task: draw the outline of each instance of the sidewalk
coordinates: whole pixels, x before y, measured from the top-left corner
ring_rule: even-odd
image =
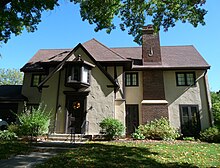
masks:
[[[31,152],[30,154],[26,155],[19,155],[12,157],[8,159],[0,160],[0,168],[29,168],[34,167],[35,164],[41,163],[45,161],[49,158],[54,156],[59,153],[63,152],[63,151],[75,148],[80,144],[70,144],[58,142],[52,142],[50,143],[40,143],[35,145],[37,146],[33,146],[33,149],[36,149],[40,152]]]

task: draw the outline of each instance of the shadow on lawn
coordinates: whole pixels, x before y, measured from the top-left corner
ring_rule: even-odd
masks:
[[[64,154],[64,153],[56,156],[50,159],[43,164],[37,166],[38,168],[45,167],[49,168],[50,167],[56,168],[60,167],[64,168],[75,167],[102,167],[109,168],[107,167],[118,168],[134,168],[141,167],[145,168],[160,167],[164,168],[165,167],[197,167],[191,164],[179,163],[173,163],[161,164],[151,157],[154,155],[159,155],[158,153],[152,152],[147,148],[141,147],[130,147],[123,145],[118,146],[118,145],[94,143],[95,144],[86,144],[80,145],[75,148],[70,150]]]

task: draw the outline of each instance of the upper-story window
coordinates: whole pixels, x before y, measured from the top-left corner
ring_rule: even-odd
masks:
[[[195,72],[177,72],[176,74],[177,86],[188,86],[195,85]]]
[[[71,65],[68,67],[67,78],[67,84],[83,83],[88,84],[90,83],[90,72],[89,67],[85,66],[81,64],[74,64],[76,65]]]
[[[48,75],[42,74],[32,74],[31,86],[33,87],[37,87],[46,77]]]
[[[125,86],[138,86],[138,73],[136,72],[129,72],[125,73]]]

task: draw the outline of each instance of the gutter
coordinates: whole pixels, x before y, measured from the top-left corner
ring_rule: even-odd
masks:
[[[206,78],[207,71],[206,69],[203,77],[205,86],[205,89],[206,97],[208,108],[209,120],[210,126],[213,126],[214,125],[213,120],[212,113],[212,109],[210,100],[211,100],[209,95],[208,92],[209,92],[208,85]]]

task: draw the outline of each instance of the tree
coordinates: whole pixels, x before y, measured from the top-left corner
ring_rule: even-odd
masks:
[[[19,70],[15,69],[0,69],[0,85],[21,85],[23,82],[23,72],[22,74]]]
[[[162,28],[166,31],[171,27],[175,26],[175,23],[178,21],[191,23],[195,28],[200,24],[205,25],[204,17],[207,11],[201,7],[205,4],[205,0],[71,0],[69,1],[80,5],[80,13],[83,21],[86,20],[91,24],[96,24],[95,31],[106,29],[107,34],[117,27],[114,23],[114,18],[118,17],[121,21],[118,26],[123,30],[128,29],[128,33],[134,36],[134,41],[140,44],[141,42],[141,29],[145,24],[150,22],[146,19],[148,15],[152,18],[152,22],[156,31]],[[19,0],[20,1],[12,0],[2,0],[0,6],[0,42],[6,42],[11,38],[11,34],[20,35],[25,27],[28,32],[33,32],[37,29],[37,25],[41,20],[41,13],[46,10],[53,10],[55,6],[59,6],[58,0]]]
[[[220,93],[218,92],[211,92],[212,104],[212,110],[214,118],[214,122],[216,126],[220,129]]]

